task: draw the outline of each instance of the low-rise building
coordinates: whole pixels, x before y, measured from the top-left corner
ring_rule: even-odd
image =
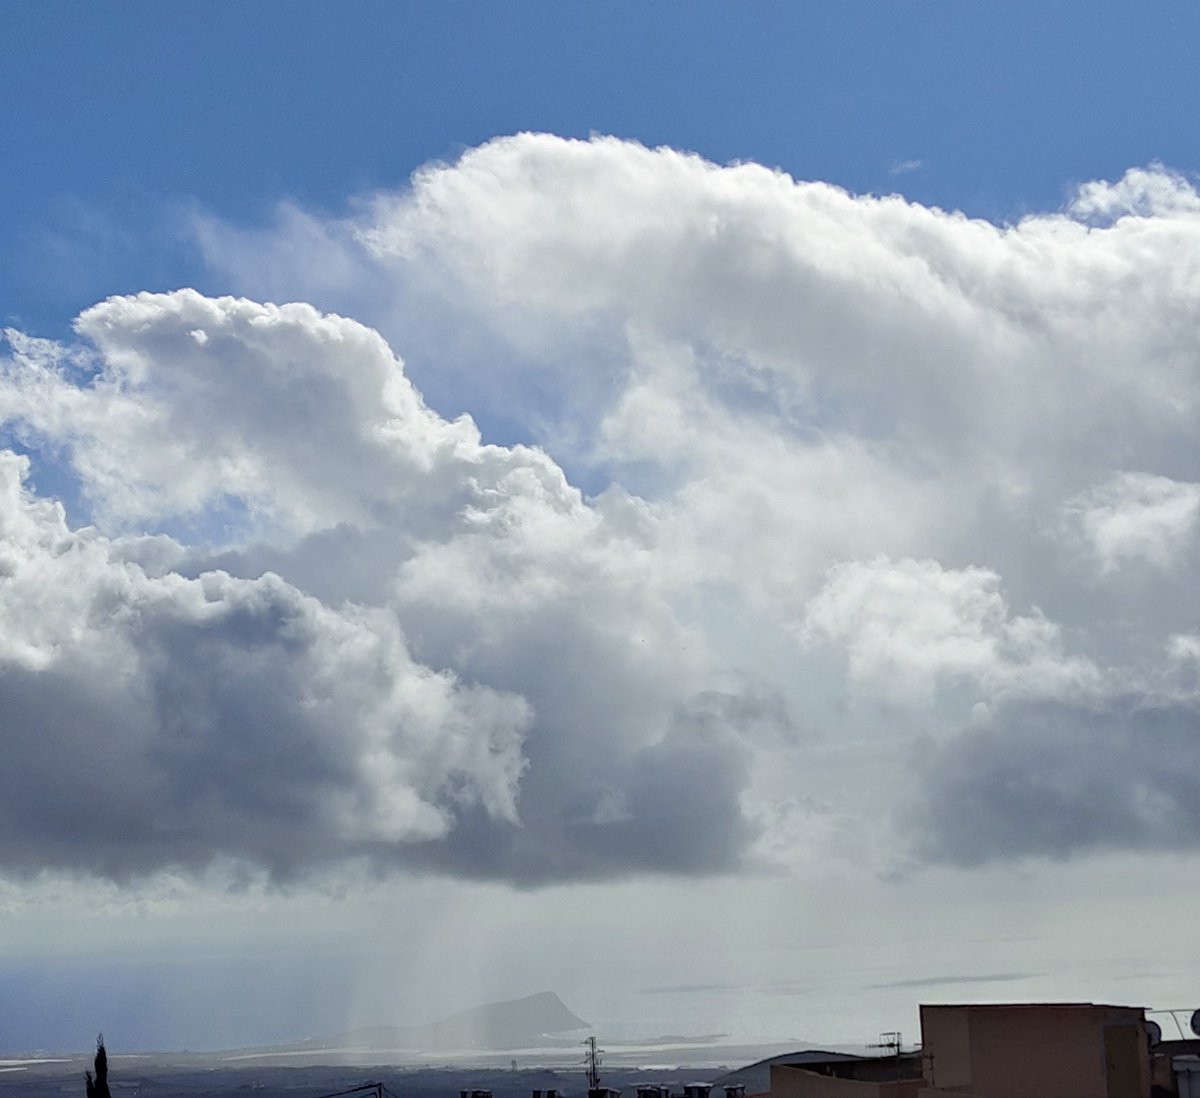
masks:
[[[921,1005],[921,1050],[903,1054],[896,1034],[896,1055],[772,1063],[769,1098],[1152,1098],[1152,1064],[1144,1008],[1090,1003],[1029,1003]]]
[[[986,1098],[1150,1098],[1151,1068],[1144,1008],[1088,1003],[922,1005],[920,1009],[923,1071],[927,1086],[921,1098],[950,1094]]]

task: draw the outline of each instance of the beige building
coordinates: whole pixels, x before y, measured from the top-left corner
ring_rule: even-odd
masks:
[[[923,1005],[920,1009],[922,1040],[922,1071],[927,1085],[921,1098],[950,1094],[970,1095],[979,1098],[1149,1098],[1151,1083],[1150,1055],[1143,1008],[1085,1003],[1063,1004]]]
[[[920,1008],[922,1042],[920,1051],[899,1056],[847,1058],[770,1066],[770,1098],[1151,1098],[1151,1063],[1144,1008],[1086,1003],[925,1005]]]
[[[774,1064],[770,1070],[770,1098],[917,1098],[923,1086],[919,1057],[910,1056],[851,1059],[843,1057],[825,1062],[811,1062],[803,1064]]]

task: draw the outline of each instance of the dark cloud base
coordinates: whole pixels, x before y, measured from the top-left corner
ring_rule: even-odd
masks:
[[[1121,697],[1104,707],[1033,701],[1003,706],[991,721],[923,754],[916,765],[923,801],[906,816],[919,860],[975,867],[996,860],[1029,857],[1063,858],[1100,851],[1193,851],[1200,848],[1200,706],[1196,702],[1164,704],[1136,697]]]

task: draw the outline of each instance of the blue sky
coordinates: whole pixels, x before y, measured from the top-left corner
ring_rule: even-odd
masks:
[[[1185,3],[746,3],[355,3],[267,2],[251,4],[17,4],[4,12],[5,92],[0,122],[6,169],[0,176],[0,311],[29,330],[56,335],[77,309],[108,293],[205,281],[177,215],[195,204],[236,223],[258,223],[284,198],[337,211],[355,194],[401,185],[415,167],[500,135],[528,129],[578,137],[598,132],[694,150],[714,161],[752,160],[863,192],[890,192],[999,221],[1058,206],[1072,184],[1157,160],[1187,172],[1199,166],[1194,127],[1200,96],[1193,66],[1200,12]]]
[[[238,3],[12,4],[4,9],[0,151],[0,583],[0,1002],[29,1004],[19,1041],[207,1047],[434,1016],[550,988],[604,1031],[862,1042],[887,1029],[914,1030],[918,994],[1187,1004],[1200,971],[1176,937],[1193,916],[1200,843],[1200,217],[1196,6],[1056,3]],[[67,973],[113,992],[103,1026],[57,1009]],[[210,1021],[228,999],[254,1005],[220,1029]],[[298,981],[325,989],[319,1012],[295,995]]]

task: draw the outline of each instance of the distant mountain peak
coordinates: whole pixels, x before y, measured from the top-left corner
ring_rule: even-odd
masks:
[[[586,1028],[588,1024],[568,1009],[554,991],[543,991],[521,998],[484,1004],[422,1026],[402,1027],[373,1026],[356,1029],[351,1033],[304,1042],[310,1046],[356,1045],[380,1049],[418,1049],[432,1051],[471,1049],[503,1050],[536,1046],[546,1037]]]
[[[538,1037],[586,1028],[588,1024],[568,1009],[554,991],[544,991],[518,999],[491,1003],[470,1009],[419,1029],[428,1034],[432,1047],[466,1047],[511,1048],[535,1043]]]
[[[554,991],[547,990],[519,998],[486,1004],[460,1013],[443,1020],[443,1022],[471,1015],[496,1011],[510,1012],[517,1011],[530,1016],[543,1019],[552,1026],[542,1032],[556,1032],[587,1027],[589,1023],[581,1019],[569,1010]]]

